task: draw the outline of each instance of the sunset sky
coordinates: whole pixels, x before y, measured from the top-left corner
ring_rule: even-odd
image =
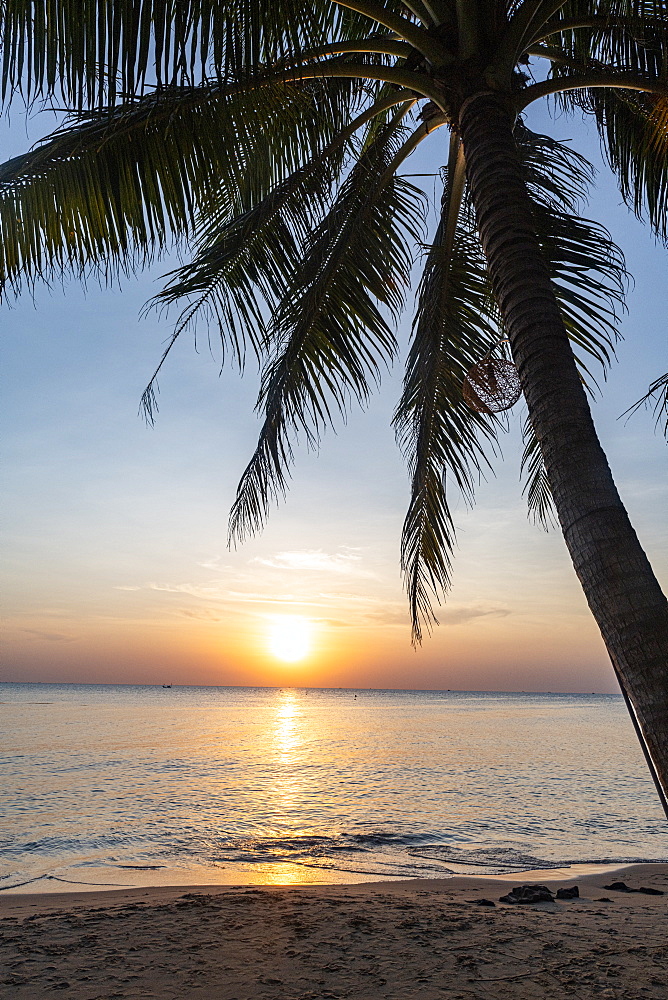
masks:
[[[242,381],[234,370],[220,371],[204,340],[197,351],[185,334],[160,378],[160,411],[155,428],[148,428],[137,414],[139,398],[171,329],[168,317],[139,318],[140,307],[160,286],[156,280],[176,262],[163,261],[118,291],[68,284],[2,308],[4,514],[4,615],[3,680],[614,692],[612,670],[557,530],[547,534],[529,523],[519,483],[521,405],[512,412],[495,478],[481,484],[475,510],[456,504],[459,538],[452,593],[439,615],[441,626],[413,652],[399,569],[399,541],[409,482],[389,424],[403,374],[399,362],[365,413],[354,410],[336,434],[327,432],[318,456],[299,449],[290,493],[262,534],[231,553],[226,548],[227,516],[239,476],[252,452],[258,425],[253,409],[258,376],[251,363]],[[605,223],[625,251],[634,280],[616,364],[595,408],[595,419],[629,514],[664,586],[668,585],[666,447],[648,410],[621,421],[618,417],[668,365],[666,323],[667,255],[622,205],[610,174],[603,168],[587,214]],[[579,149],[598,161],[598,140],[578,123],[562,118],[548,125],[542,111],[529,122],[559,138],[576,138]],[[445,154],[446,132],[441,129],[409,162],[406,172],[431,172]],[[16,114],[4,135],[4,159],[26,148],[25,128]],[[52,126],[47,122],[31,126],[33,137]],[[410,309],[402,322],[402,345],[410,324]]]

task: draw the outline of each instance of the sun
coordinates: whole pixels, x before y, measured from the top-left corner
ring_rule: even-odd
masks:
[[[311,643],[312,623],[300,616],[283,616],[275,618],[270,622],[268,640],[268,649],[274,657],[285,662],[296,662],[305,658],[311,650]]]

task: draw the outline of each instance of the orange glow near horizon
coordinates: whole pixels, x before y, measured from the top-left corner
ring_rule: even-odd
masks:
[[[270,621],[268,639],[268,648],[273,657],[284,662],[293,663],[303,660],[311,651],[312,623],[303,617],[297,616],[277,616]]]
[[[36,617],[22,619],[13,636],[5,637],[6,680],[61,683],[157,684],[292,688],[355,688],[617,692],[616,682],[595,624],[581,613],[547,619],[538,616],[486,616],[452,627],[443,626],[417,651],[411,650],[408,627],[368,619],[362,624],[342,608],[337,620],[309,616],[310,607],[252,609],[252,613],[206,618],[158,615],[152,608],[136,620],[106,617],[59,620],[60,633],[72,636],[71,641],[53,641],[45,630],[56,628],[51,620]],[[304,624],[310,645],[299,662],[276,656],[270,644],[275,623],[296,620]]]

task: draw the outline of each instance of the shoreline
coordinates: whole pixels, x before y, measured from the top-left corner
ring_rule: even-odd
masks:
[[[630,869],[651,865],[668,866],[668,862],[642,862],[582,863],[536,869],[524,869],[490,874],[474,871],[442,873],[431,876],[395,875],[327,868],[295,862],[269,866],[257,865],[243,867],[230,864],[222,868],[196,867],[187,869],[147,866],[91,867],[83,870],[55,867],[51,872],[6,886],[0,885],[0,907],[3,898],[19,896],[86,895],[107,895],[114,892],[130,892],[140,889],[165,888],[202,892],[222,888],[268,887],[294,888],[411,883],[449,883],[462,878],[467,885],[471,880],[498,881],[505,883],[515,880],[547,882],[582,879],[597,875],[611,875]],[[80,872],[86,876],[80,880],[72,877]],[[331,874],[341,876],[332,880]]]
[[[478,891],[506,894],[511,886],[538,882],[553,890],[566,884],[578,883],[581,893],[601,890],[606,882],[658,878],[668,902],[668,861],[617,866],[597,866],[597,871],[575,871],[575,867],[591,869],[595,866],[573,866],[561,869],[538,869],[491,875],[456,874],[451,876],[434,878],[408,878],[378,879],[346,883],[342,882],[283,883],[279,882],[192,882],[115,887],[106,889],[56,889],[39,892],[3,890],[0,894],[0,920],[6,916],[27,915],[37,911],[49,912],[73,907],[120,906],[140,900],[149,905],[188,894],[217,896],[239,892],[272,891],[321,894],[343,892],[362,894],[409,892],[441,892],[447,894]],[[629,895],[623,894],[620,899],[628,901]],[[645,899],[662,898],[649,896]]]
[[[499,901],[513,886],[535,881],[527,872],[504,878],[471,876],[325,885],[227,885],[153,886],[97,892],[0,894],[1,1000],[39,1000],[57,990],[70,1000],[407,1000],[545,1000],[554,995],[584,1000],[664,1000],[668,993],[668,863],[635,865],[581,877],[539,879],[552,889],[578,884],[579,898],[519,905]],[[661,895],[605,890],[603,886],[614,881],[657,889]]]

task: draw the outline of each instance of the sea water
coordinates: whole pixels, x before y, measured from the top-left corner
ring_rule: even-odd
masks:
[[[611,695],[478,693],[469,692],[15,684],[0,684],[1,769],[0,800],[0,890],[24,884],[40,892],[45,876],[76,884],[133,884],[160,881],[295,882],[443,876],[453,873],[498,873],[568,865],[668,859],[668,827],[622,698]]]

